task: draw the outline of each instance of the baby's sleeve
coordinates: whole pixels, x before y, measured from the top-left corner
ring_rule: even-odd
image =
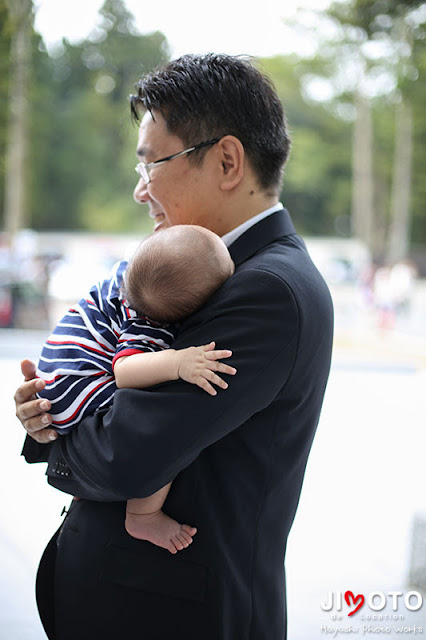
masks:
[[[92,287],[88,296],[80,300],[78,304],[72,306],[57,325],[43,346],[38,365],[37,375],[46,382],[46,388],[38,395],[51,401],[52,426],[62,433],[67,433],[84,417],[92,414],[97,410],[111,404],[116,387],[112,370],[112,362],[120,334],[119,321],[108,299],[115,276]]]
[[[175,336],[174,328],[171,326],[164,327],[143,316],[137,316],[133,310],[125,307],[126,312],[129,317],[123,324],[121,328],[121,332],[118,338],[115,352],[112,363],[113,368],[117,359],[126,356],[142,353],[161,351],[170,347]]]

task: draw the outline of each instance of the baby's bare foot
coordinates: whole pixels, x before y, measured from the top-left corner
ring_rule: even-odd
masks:
[[[146,540],[160,547],[167,549],[170,553],[174,554],[188,547],[192,542],[197,529],[185,524],[182,525],[161,511],[150,514],[135,514],[127,511],[126,514],[125,526],[126,530],[131,536],[141,540]]]

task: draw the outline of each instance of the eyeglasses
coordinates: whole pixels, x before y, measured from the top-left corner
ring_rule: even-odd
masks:
[[[141,179],[147,184],[149,184],[151,180],[150,172],[152,168],[159,165],[170,161],[178,157],[192,152],[197,149],[207,146],[216,144],[221,138],[217,138],[209,141],[200,143],[194,146],[182,151],[177,153],[150,163],[144,163],[142,162],[138,163],[135,169]]]

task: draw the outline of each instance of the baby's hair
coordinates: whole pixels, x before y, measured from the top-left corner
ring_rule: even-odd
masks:
[[[126,270],[123,291],[129,305],[141,315],[146,316],[163,325],[179,322],[202,307],[208,299],[234,272],[234,265],[226,248],[218,236],[204,228],[193,225],[177,225],[157,232],[141,243]]]

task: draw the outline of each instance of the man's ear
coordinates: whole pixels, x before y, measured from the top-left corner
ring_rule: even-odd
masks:
[[[231,135],[227,135],[222,138],[218,144],[220,152],[220,158],[222,166],[222,172],[221,176],[220,189],[224,191],[230,191],[239,185],[244,175],[244,165],[245,153],[244,148],[239,139]]]

